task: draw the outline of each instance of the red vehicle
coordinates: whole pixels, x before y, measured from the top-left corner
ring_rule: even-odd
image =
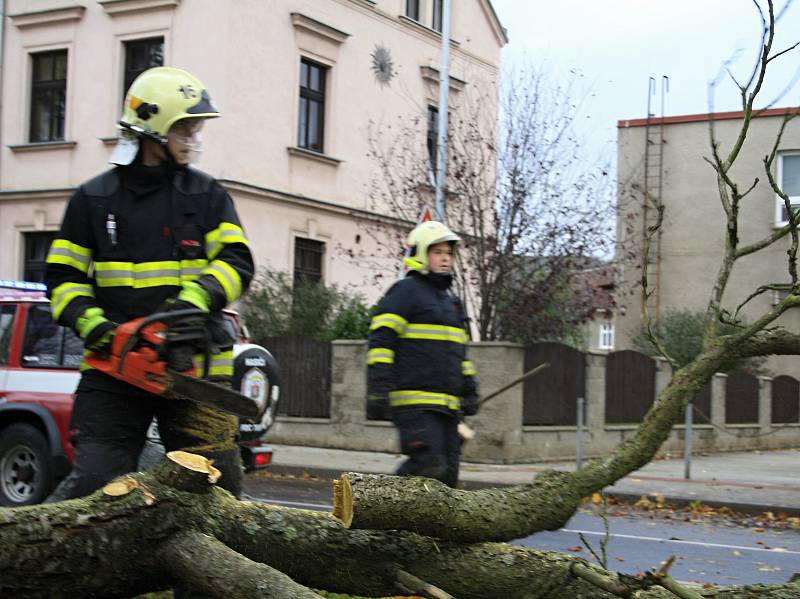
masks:
[[[49,302],[41,284],[0,280],[0,506],[18,506],[39,503],[70,470],[74,455],[68,429],[73,401],[73,393],[80,377],[78,367],[83,357],[83,342],[69,329],[52,321]],[[234,386],[243,393],[267,403],[267,409],[260,422],[244,421],[240,422],[240,445],[246,470],[263,467],[271,462],[272,449],[264,443],[264,437],[273,421],[280,390],[279,374],[274,359],[264,348],[246,342],[246,336],[235,312],[226,312],[226,324],[233,328],[241,342],[234,347]],[[148,441],[150,457],[159,449],[157,431]]]

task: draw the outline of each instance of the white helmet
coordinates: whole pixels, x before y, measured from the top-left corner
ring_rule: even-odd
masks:
[[[414,228],[410,233],[407,239],[407,244],[411,250],[403,263],[411,270],[415,270],[426,275],[429,271],[428,258],[428,250],[430,246],[440,243],[449,242],[454,245],[460,241],[460,237],[442,223],[437,221],[427,221]]]

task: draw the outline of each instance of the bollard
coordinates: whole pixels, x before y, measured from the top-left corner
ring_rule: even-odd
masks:
[[[693,405],[690,401],[685,408],[685,428],[684,451],[684,478],[688,480],[691,478],[691,466],[692,444]]]
[[[584,413],[584,409],[585,401],[583,397],[579,397],[577,400],[577,420],[576,443],[576,469],[580,469],[582,465],[583,441]]]

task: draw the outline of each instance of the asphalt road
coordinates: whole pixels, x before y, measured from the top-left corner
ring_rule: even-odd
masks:
[[[701,581],[725,585],[786,582],[794,573],[800,572],[800,532],[765,529],[761,532],[726,522],[688,522],[677,519],[652,518],[648,513],[633,511],[627,515],[609,517],[608,569],[631,574],[659,567],[662,562],[675,555],[677,560],[669,573],[679,581]],[[308,478],[273,477],[268,474],[247,474],[245,482],[246,498],[299,508],[326,511],[331,511],[332,494],[330,481]],[[580,533],[598,554],[606,532],[602,518],[587,509],[579,511],[562,529],[552,532],[542,532],[513,542],[522,546],[578,554],[592,561],[592,556],[580,539]]]

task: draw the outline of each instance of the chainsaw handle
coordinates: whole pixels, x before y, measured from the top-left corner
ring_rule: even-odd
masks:
[[[207,319],[209,314],[198,308],[189,308],[180,310],[157,312],[148,316],[138,319],[138,323],[120,352],[118,372],[122,373],[127,355],[140,341],[143,329],[147,326],[155,322],[161,322],[167,324],[176,319],[192,316],[198,316]],[[208,343],[206,343],[206,364],[208,361]],[[208,369],[207,365],[205,369],[207,374]],[[206,339],[209,335],[206,331]]]

